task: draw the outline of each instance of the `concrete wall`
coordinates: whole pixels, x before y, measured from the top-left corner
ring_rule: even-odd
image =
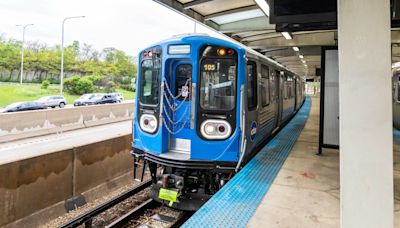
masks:
[[[53,80],[59,80],[60,74],[58,73],[56,74],[48,72],[42,71],[28,71],[24,70],[23,80],[28,82],[33,81],[39,81],[47,79],[48,80],[52,79]],[[20,70],[18,69],[16,70],[9,71],[5,70],[6,71],[0,71],[0,81],[19,81],[20,79]],[[67,78],[71,77],[74,75],[83,76],[88,75],[77,72],[65,72],[63,77]]]
[[[13,222],[40,210],[46,208],[89,190],[94,187],[107,182],[128,172],[132,169],[133,160],[130,154],[130,148],[132,139],[131,135],[126,135],[93,144],[56,152],[42,156],[6,164],[0,166],[0,226]]]
[[[36,136],[72,130],[104,124],[132,119],[132,115],[134,107],[133,102],[127,102],[129,103],[90,106],[79,107],[59,109],[51,109],[36,111],[9,113],[0,114],[0,143]]]

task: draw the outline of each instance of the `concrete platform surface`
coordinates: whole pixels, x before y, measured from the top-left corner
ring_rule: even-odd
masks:
[[[248,224],[248,227],[277,227],[281,228],[290,227],[321,227],[325,228],[332,227],[340,227],[339,174],[339,154],[337,150],[324,150],[323,156],[317,156],[318,146],[319,116],[319,98],[312,97],[312,106],[309,118],[299,138],[282,168],[275,179],[273,184]]]
[[[340,227],[340,191],[339,168],[339,150],[324,149],[322,157],[317,155],[318,147],[319,125],[319,98],[313,97],[312,102],[312,106],[309,118],[303,130],[290,154],[266,195],[247,226],[250,227],[288,228],[319,227],[323,228],[336,227]],[[394,143],[394,173],[395,227],[400,227],[400,145]]]
[[[0,143],[0,165],[24,159],[26,159],[54,152],[59,151],[103,141],[108,139],[115,138],[119,136],[130,135],[132,131],[132,120],[119,122],[98,126],[70,131],[58,134],[53,134],[44,136],[40,136],[6,143]]]

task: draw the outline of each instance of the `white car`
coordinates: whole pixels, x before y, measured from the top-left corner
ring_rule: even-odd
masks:
[[[59,96],[60,95],[56,96],[48,96],[40,98],[40,99],[36,101],[40,103],[44,106],[47,107],[56,108],[54,107],[64,108],[67,103],[65,97],[63,96]]]

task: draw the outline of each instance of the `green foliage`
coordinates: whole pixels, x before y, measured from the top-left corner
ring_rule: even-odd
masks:
[[[91,93],[95,91],[95,87],[93,82],[91,78],[89,76],[85,77],[80,77],[75,75],[74,77],[68,78],[64,80],[64,88],[67,92],[72,94],[81,95],[87,93]]]
[[[93,85],[100,86],[102,85],[102,81],[103,81],[105,77],[98,74],[95,74],[91,75],[85,77],[93,83]]]
[[[79,94],[79,95],[87,93],[93,93],[95,88],[92,81],[86,77],[82,77],[84,78],[80,78],[76,85],[75,90],[74,89],[75,94]]]
[[[48,80],[43,80],[42,83],[41,88],[43,89],[47,89],[50,84],[50,81]]]
[[[108,81],[105,86],[104,88],[107,93],[115,92],[116,90],[116,83],[115,83],[112,81]]]
[[[124,78],[132,78],[136,75],[137,69],[134,58],[127,55],[122,51],[112,48],[105,48],[100,52],[94,49],[92,45],[86,44],[81,45],[78,41],[74,41],[73,44],[64,48],[64,72],[72,72],[81,75],[97,75],[90,79],[95,86],[104,81],[99,77],[112,77],[114,82],[122,82]],[[47,45],[36,42],[27,42],[24,54],[25,55],[24,66],[26,71],[32,71],[40,73],[56,75],[60,73],[61,51],[60,46],[48,47]],[[20,69],[21,47],[21,43],[14,40],[6,40],[0,37],[0,71],[5,72],[10,72]],[[43,79],[38,78],[40,83]]]
[[[64,90],[72,94],[78,94],[75,89],[80,79],[80,77],[75,75],[76,76],[73,76],[64,80],[63,84]]]
[[[125,90],[134,92],[135,90],[134,86],[133,88],[132,85],[128,84],[130,85],[126,84],[121,84],[120,87]]]

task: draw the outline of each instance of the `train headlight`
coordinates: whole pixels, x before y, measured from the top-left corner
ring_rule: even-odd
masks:
[[[157,120],[155,116],[147,114],[143,114],[140,119],[140,126],[143,131],[150,133],[154,133],[156,131],[157,127]]]
[[[216,129],[214,125],[210,124],[206,124],[204,128],[205,129],[205,133],[209,135],[214,134]]]
[[[230,125],[227,121],[223,120],[205,120],[201,125],[200,129],[203,136],[208,139],[225,139],[231,135],[232,130]]]

